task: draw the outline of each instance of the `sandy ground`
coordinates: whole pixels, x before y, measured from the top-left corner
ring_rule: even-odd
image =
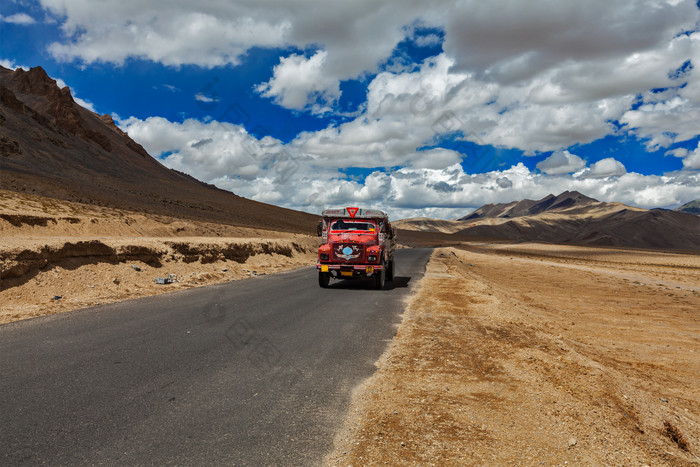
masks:
[[[387,353],[379,360],[376,374],[355,391],[351,411],[326,465],[700,465],[700,256],[566,246],[480,244],[436,250]]]
[[[188,288],[247,278],[252,280],[262,275],[314,264],[318,243],[318,238],[304,235],[193,221],[18,194],[0,190],[0,324],[65,311]],[[155,278],[165,278],[174,274],[174,282],[162,285],[156,283]]]

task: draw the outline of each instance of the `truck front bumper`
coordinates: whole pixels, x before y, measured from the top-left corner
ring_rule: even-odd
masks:
[[[384,267],[381,265],[351,265],[325,264],[317,263],[316,269],[322,272],[330,272],[336,277],[344,278],[345,277],[365,277],[381,271]]]

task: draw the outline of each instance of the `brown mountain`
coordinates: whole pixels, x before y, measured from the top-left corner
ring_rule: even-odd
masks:
[[[13,71],[0,67],[0,188],[61,199],[136,211],[257,228],[310,233],[314,232],[316,216],[249,200],[199,181],[185,174],[167,168],[148,154],[145,149],[118,128],[109,115],[100,116],[78,105],[73,99],[68,86],[60,89],[41,67]]]
[[[557,196],[551,194],[540,200],[536,201],[527,199],[520,201],[515,201],[510,203],[490,204],[483,206],[467,216],[457,219],[460,221],[466,221],[483,218],[512,218],[539,214],[545,212],[566,211],[570,213],[576,211],[585,212],[588,207],[599,202],[578,192],[566,191]]]
[[[486,205],[457,221],[440,221],[425,219],[407,219],[393,223],[400,228],[410,232],[409,237],[416,236],[416,231],[429,232],[441,241],[466,241],[472,239],[485,239],[515,241],[528,241],[587,245],[634,247],[638,248],[682,250],[700,252],[700,218],[687,213],[657,209],[649,210],[627,206],[620,203],[604,203],[576,192],[567,191],[557,196],[550,195],[538,201],[526,200],[511,203]]]

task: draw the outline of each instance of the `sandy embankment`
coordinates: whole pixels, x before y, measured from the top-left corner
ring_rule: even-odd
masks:
[[[304,235],[199,222],[87,205],[0,191],[0,324],[18,320],[106,303],[204,285],[267,274],[313,264],[316,256],[317,238]],[[177,277],[177,282],[165,285],[156,284],[155,279],[167,277],[171,273]]]
[[[523,245],[471,245],[465,249],[445,248],[437,250],[390,346],[378,364],[378,372],[356,390],[347,422],[326,465],[566,465],[700,465],[700,311],[700,256],[561,246]]]

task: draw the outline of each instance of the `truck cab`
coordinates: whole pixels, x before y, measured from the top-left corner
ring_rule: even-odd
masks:
[[[396,242],[396,231],[390,224],[388,216],[385,212],[378,210],[362,209],[355,207],[323,210],[317,231],[322,238],[322,243],[319,248],[317,264],[319,285],[323,288],[328,287],[331,278],[344,280],[363,279],[374,279],[374,286],[378,289],[383,289],[387,280],[394,280],[394,254]]]

